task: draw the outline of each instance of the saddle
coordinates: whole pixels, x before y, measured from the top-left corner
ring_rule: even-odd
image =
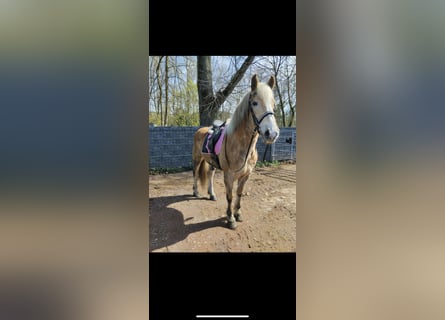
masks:
[[[203,144],[202,153],[210,154],[213,160],[211,164],[215,167],[220,169],[219,159],[217,155],[220,153],[223,136],[224,131],[226,122],[219,120],[215,120],[212,125],[207,134]]]
[[[220,120],[215,120],[212,125],[212,126],[209,130],[209,135],[212,135],[209,137],[208,146],[208,150],[213,154],[219,153],[220,152],[215,152],[215,147],[225,127],[225,123]]]

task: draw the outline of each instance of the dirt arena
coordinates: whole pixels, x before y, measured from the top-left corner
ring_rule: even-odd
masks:
[[[239,222],[236,230],[231,230],[226,227],[226,209],[227,205],[223,177],[223,173],[218,169],[215,175],[214,184],[217,201],[209,201],[206,190],[200,189],[201,198],[192,197],[193,176],[192,171],[170,174],[149,175],[149,239],[151,252],[296,252],[296,164],[281,164],[276,166],[256,168],[246,184],[241,202],[241,209],[244,222]]]

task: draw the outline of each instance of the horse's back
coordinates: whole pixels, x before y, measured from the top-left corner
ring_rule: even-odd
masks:
[[[202,127],[197,130],[194,135],[193,153],[193,157],[194,159],[201,158],[201,151],[203,142],[207,133],[208,133],[209,127]]]
[[[208,132],[210,127],[202,127],[197,130],[194,135],[194,146],[199,147],[201,147],[206,135],[207,135]]]
[[[207,134],[209,129],[211,128],[209,127],[202,127],[198,129],[195,133],[194,137],[195,141],[198,139],[202,139]]]

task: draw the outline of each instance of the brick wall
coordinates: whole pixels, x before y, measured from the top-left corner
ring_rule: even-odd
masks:
[[[194,134],[199,127],[149,127],[149,169],[166,168],[178,168],[182,167],[191,168],[193,140]],[[269,146],[264,159],[268,161],[279,160],[295,160],[296,150],[296,132],[295,128],[281,128],[279,137],[275,144]],[[258,160],[263,161],[264,152],[266,151],[266,146],[260,137],[257,144]],[[285,141],[291,139],[291,145]]]

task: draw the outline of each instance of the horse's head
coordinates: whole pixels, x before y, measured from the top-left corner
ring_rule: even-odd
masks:
[[[274,143],[277,139],[279,135],[279,129],[274,114],[275,102],[274,95],[272,90],[275,85],[275,79],[272,75],[267,83],[267,84],[259,82],[258,75],[253,75],[251,82],[251,90],[249,100],[249,107],[253,117],[256,127],[263,139],[265,143],[270,144]]]

